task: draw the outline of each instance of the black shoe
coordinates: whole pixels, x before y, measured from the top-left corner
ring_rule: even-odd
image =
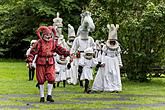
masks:
[[[84,90],[84,93],[88,94],[92,93],[92,92],[89,88],[88,90]]]
[[[83,81],[80,81],[80,87],[83,87]]]
[[[41,97],[40,100],[41,103],[45,102],[45,101],[44,97]]]
[[[37,82],[36,86],[39,90],[40,88],[40,87],[38,83]]]
[[[47,101],[51,102],[55,102],[54,101],[51,95],[47,95]]]
[[[57,87],[59,87],[60,83],[61,82],[57,82]]]
[[[53,83],[53,88],[57,87],[56,86],[56,83]]]

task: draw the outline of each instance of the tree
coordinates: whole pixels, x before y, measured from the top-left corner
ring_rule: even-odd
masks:
[[[27,49],[29,46],[29,42],[33,39],[37,39],[35,32],[35,31],[39,26],[40,25],[52,25],[53,23],[53,18],[55,18],[57,12],[60,12],[60,17],[64,18],[63,19],[64,27],[64,35],[66,35],[67,31],[67,25],[68,23],[72,24],[76,29],[80,23],[80,14],[82,9],[88,5],[90,1],[89,0],[85,1],[83,0],[79,1],[75,0],[2,0],[0,3],[0,16],[1,14],[0,23],[0,28],[1,32],[0,33],[1,36],[0,41],[1,39],[0,46],[0,56],[2,57],[19,58],[23,58]]]
[[[104,0],[100,1],[96,0],[93,0],[90,5],[89,10],[91,10],[93,14],[94,20],[95,22],[96,20],[96,31],[93,35],[97,38],[106,40],[108,35],[107,33],[106,24],[110,23],[119,24],[120,26],[119,33],[119,41],[121,45],[123,52],[122,56],[124,65],[124,69],[126,70],[127,77],[129,80],[142,81],[147,81],[148,76],[147,75],[148,72],[150,72],[151,67],[155,65],[160,63],[163,57],[164,52],[162,47],[164,46],[164,11],[165,13],[164,7],[164,3],[160,0],[157,1],[153,0],[153,2],[149,2],[146,0],[115,0],[117,1],[111,0]],[[155,3],[156,5],[153,4]]]

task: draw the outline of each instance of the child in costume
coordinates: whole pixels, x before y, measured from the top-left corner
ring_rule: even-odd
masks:
[[[82,69],[82,73],[81,71],[79,71],[81,74],[80,80],[85,80],[85,86],[84,93],[90,93],[91,91],[89,88],[89,81],[92,80],[93,80],[93,72],[92,68],[96,66],[97,62],[98,63],[96,59],[93,58],[94,54],[94,52],[92,48],[88,48],[84,50],[84,54],[85,53],[82,59],[83,60],[80,60],[79,64]]]
[[[29,68],[29,81],[33,80],[34,78],[35,71],[36,65],[35,60],[36,62],[37,54],[32,62],[32,66],[33,67]],[[30,51],[32,47],[37,41],[38,40],[32,40],[30,43],[30,47],[27,51],[26,54],[26,58],[30,53]]]

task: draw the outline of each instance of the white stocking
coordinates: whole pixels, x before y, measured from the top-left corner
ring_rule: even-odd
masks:
[[[44,85],[39,85],[40,87],[40,97],[44,97]]]
[[[48,82],[48,91],[47,95],[51,95],[53,86],[53,84],[49,84]]]

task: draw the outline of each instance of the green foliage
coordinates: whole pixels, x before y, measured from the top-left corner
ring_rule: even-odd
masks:
[[[147,79],[147,73],[150,72],[152,67],[157,65],[162,66],[162,62],[164,58],[164,48],[165,44],[164,39],[165,30],[164,28],[165,22],[164,18],[165,14],[164,15],[165,9],[165,5],[160,5],[156,6],[155,6],[152,2],[148,3],[146,8],[142,13],[141,19],[127,19],[129,20],[123,22],[124,27],[121,29],[125,28],[127,29],[123,30],[124,35],[123,36],[123,40],[128,39],[124,42],[126,46],[125,54],[126,53],[124,56],[126,69],[128,77],[131,80],[135,80],[146,81]]]
[[[165,32],[164,27],[165,23],[164,19],[165,13],[164,15],[165,11],[164,9],[165,5],[161,0],[154,1],[156,0],[151,0],[151,3],[147,0],[135,0],[137,1],[131,0],[103,0],[101,1],[97,0],[93,0],[90,5],[89,9],[87,10],[92,10],[94,21],[96,21],[96,31],[93,35],[95,38],[100,39],[104,39],[106,40],[108,35],[106,26],[109,22],[109,24],[115,23],[113,24],[119,24],[120,26],[118,33],[119,34],[118,38],[121,45],[121,47],[123,51],[122,57],[127,76],[129,80],[147,81],[148,80],[148,76],[147,75],[151,70],[152,67],[157,65],[162,66],[164,63],[164,37]]]
[[[63,18],[64,28],[64,35],[66,35],[67,31],[67,25],[68,23],[72,24],[75,28],[78,28],[80,22],[80,18],[79,14],[80,14],[82,9],[88,5],[90,1],[88,0],[87,1],[81,0],[81,2],[80,2],[76,0],[2,0],[0,3],[0,16],[1,14],[0,23],[0,31],[1,29],[0,36],[0,53],[1,57],[20,58],[24,57],[24,55],[29,46],[29,42],[33,39],[37,39],[37,37],[35,33],[35,31],[39,26],[40,25],[52,25],[53,23],[53,18],[55,18],[57,12],[60,12],[60,16]]]

